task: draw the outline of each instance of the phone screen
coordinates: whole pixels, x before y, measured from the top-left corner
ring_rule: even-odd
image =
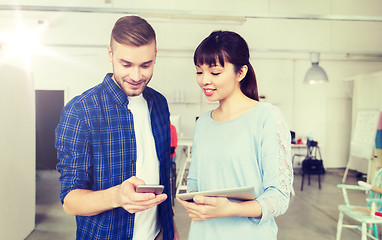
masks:
[[[136,192],[139,193],[153,193],[157,195],[162,193],[164,188],[164,186],[163,185],[147,184],[145,185],[138,185],[136,188]]]

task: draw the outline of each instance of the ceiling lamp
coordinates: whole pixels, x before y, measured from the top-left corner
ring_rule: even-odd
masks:
[[[324,83],[328,82],[328,78],[326,73],[323,68],[319,66],[319,62],[320,54],[318,53],[311,53],[311,60],[312,66],[307,72],[304,79],[304,83],[307,84],[313,84]]]

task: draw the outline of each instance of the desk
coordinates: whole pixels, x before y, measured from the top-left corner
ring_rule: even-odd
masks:
[[[291,150],[292,160],[293,168],[295,167],[294,165],[294,161],[293,156],[295,155],[299,157],[305,157],[307,153],[307,148],[306,144],[291,144]],[[298,165],[300,165],[301,160],[300,162],[299,160]]]
[[[182,190],[187,190],[187,181],[184,181],[184,175],[187,168],[191,160],[191,159],[192,139],[179,139],[178,141],[178,145],[177,149],[182,148],[185,153],[186,157],[185,161],[179,175],[178,174],[176,189],[176,194],[179,194],[179,191]]]
[[[305,157],[306,155],[307,147],[306,149],[306,144],[291,144],[291,146],[292,166],[294,169],[294,157],[295,155],[301,157]],[[291,194],[294,195],[295,195],[295,192],[293,187],[292,185]],[[301,162],[297,163],[300,164],[300,163]],[[303,152],[304,151],[306,152]]]
[[[292,149],[297,148],[297,149],[300,148],[306,148],[306,144],[291,144],[291,147]]]

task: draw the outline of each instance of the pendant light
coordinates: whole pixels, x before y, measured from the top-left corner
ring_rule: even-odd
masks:
[[[318,53],[311,53],[311,60],[312,66],[307,72],[304,79],[304,84],[313,84],[324,83],[328,82],[328,78],[326,73],[323,68],[319,66],[319,62],[320,54]]]

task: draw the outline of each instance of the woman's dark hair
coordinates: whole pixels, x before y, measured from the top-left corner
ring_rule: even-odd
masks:
[[[245,40],[237,33],[229,31],[214,31],[206,38],[201,42],[195,51],[194,56],[194,64],[200,66],[205,64],[213,67],[218,62],[223,68],[226,61],[234,65],[235,74],[239,72],[242,66],[246,65],[248,67],[248,71],[244,79],[240,81],[240,89],[247,97],[259,101],[256,77],[252,66],[249,61],[249,49]]]

